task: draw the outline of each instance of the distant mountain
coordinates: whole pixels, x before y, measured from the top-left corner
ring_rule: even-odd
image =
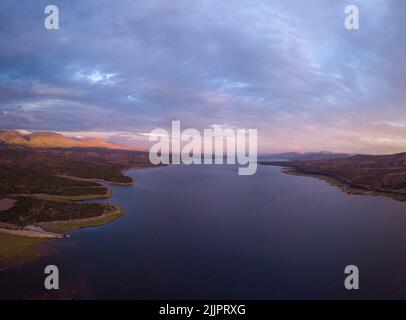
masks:
[[[128,150],[132,150],[132,148],[110,143],[102,139],[95,139],[91,138],[77,139],[71,138],[55,132],[36,132],[26,135],[22,134],[17,131],[0,131],[0,143],[11,145],[18,145],[35,148],[71,148],[75,147],[90,148],[102,148],[109,149]]]
[[[12,144],[25,144],[26,142],[26,141],[21,134],[16,131],[0,131],[0,141],[1,143]]]
[[[325,151],[321,151],[319,152],[308,152],[304,153],[292,152],[273,154],[268,155],[259,157],[261,161],[272,160],[285,160],[289,161],[322,160],[329,159],[346,158],[351,156],[353,154],[341,153],[336,153]]]

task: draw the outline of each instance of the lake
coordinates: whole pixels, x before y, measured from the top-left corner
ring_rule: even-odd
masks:
[[[105,226],[71,232],[72,238],[49,241],[46,246],[50,253],[39,260],[0,274],[0,297],[23,298],[165,299],[204,299],[361,298],[406,298],[406,204],[381,196],[349,195],[323,181],[309,177],[285,175],[279,167],[259,166],[255,176],[238,176],[236,166],[179,166],[132,170],[126,173],[137,181],[134,186],[110,186],[113,190],[113,198],[107,201],[119,204],[127,211],[125,216]],[[59,266],[61,290],[49,293],[43,287],[44,269],[49,263]],[[357,265],[360,271],[360,291],[348,291],[344,289],[344,267],[351,264]]]

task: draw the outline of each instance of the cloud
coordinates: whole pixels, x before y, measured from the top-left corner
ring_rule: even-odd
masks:
[[[114,84],[115,82],[112,78],[116,76],[116,74],[114,73],[103,73],[97,70],[87,73],[85,71],[81,70],[77,72],[76,72],[74,76],[75,81],[76,80],[83,81],[87,81],[92,84],[98,84],[96,83],[103,84]]]
[[[8,128],[101,132],[110,131],[146,132],[159,127],[169,127],[172,120],[180,120],[185,127],[207,128],[213,123],[224,123],[233,127],[258,129],[262,151],[305,150],[330,149],[357,152],[388,152],[400,150],[399,143],[406,135],[402,130],[397,137],[388,138],[394,128],[366,125],[375,121],[406,123],[405,103],[406,99],[406,43],[405,2],[400,0],[354,0],[361,13],[361,29],[354,32],[344,29],[344,3],[323,0],[311,0],[304,2],[293,0],[254,0],[138,1],[123,0],[55,1],[60,11],[60,30],[51,33],[43,27],[45,0],[26,3],[10,0],[0,2],[0,127]]]

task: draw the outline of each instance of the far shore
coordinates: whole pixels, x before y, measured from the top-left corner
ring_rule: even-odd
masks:
[[[399,201],[406,201],[406,194],[402,194],[394,192],[377,190],[371,190],[357,186],[352,185],[343,181],[337,179],[333,177],[321,174],[303,172],[296,167],[289,165],[285,165],[281,162],[279,162],[273,166],[282,167],[282,172],[289,175],[303,176],[316,178],[324,181],[333,186],[340,188],[344,192],[350,195],[358,195],[381,196],[385,196],[393,199]],[[270,164],[261,163],[264,165],[268,165]]]

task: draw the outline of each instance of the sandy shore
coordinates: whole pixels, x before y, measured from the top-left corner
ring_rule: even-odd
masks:
[[[72,180],[80,181],[95,182],[106,183],[114,185],[119,185],[130,186],[134,184],[134,183],[133,179],[131,182],[126,183],[110,181],[102,179],[96,178],[82,178],[73,176],[65,175],[57,175],[58,177],[65,178]]]
[[[47,239],[56,238],[63,238],[63,235],[61,234],[49,232],[42,230],[42,231],[38,229],[39,230],[30,229],[27,227],[23,229],[10,229],[0,228],[0,233],[12,235],[17,236],[29,237],[40,238],[49,238]]]
[[[43,229],[39,226],[28,225],[28,226],[23,227],[13,224],[0,222],[0,233],[2,234],[6,234],[16,236],[28,237],[39,238],[63,238],[64,236],[63,234],[52,232],[47,231]]]

